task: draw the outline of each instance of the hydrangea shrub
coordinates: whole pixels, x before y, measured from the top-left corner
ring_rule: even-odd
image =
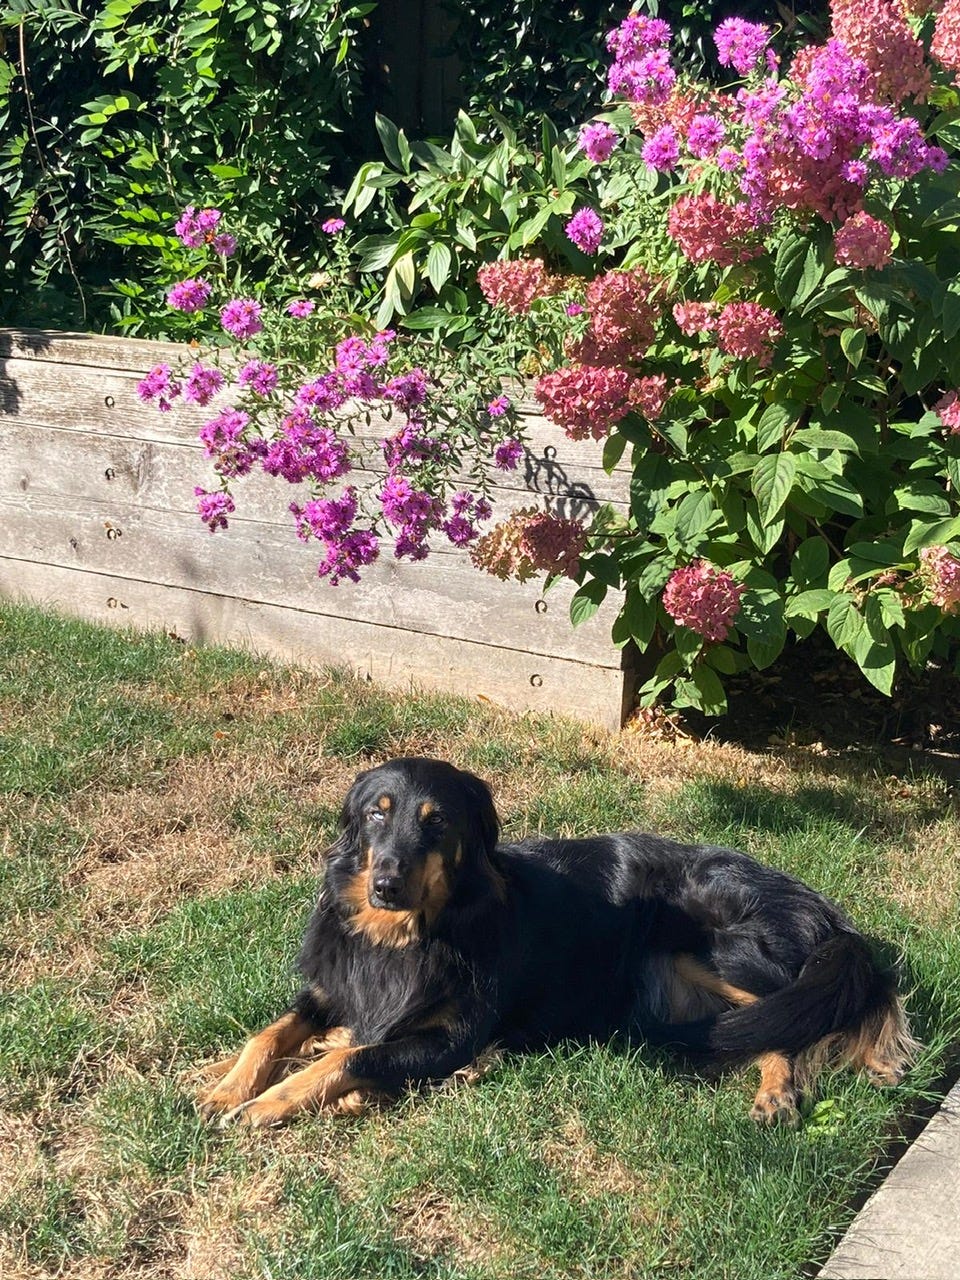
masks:
[[[312,484],[316,496],[291,508],[293,532],[321,544],[320,575],[332,583],[355,578],[381,553],[421,559],[435,537],[469,548],[475,565],[499,576],[564,575],[577,580],[573,621],[591,616],[611,589],[624,593],[613,637],[658,655],[642,698],[723,711],[723,676],[776,661],[787,642],[822,628],[878,688],[890,693],[899,663],[952,657],[960,634],[960,144],[960,2],[932,7],[899,0],[832,0],[832,35],[782,64],[771,28],[731,17],[715,30],[717,61],[731,76],[725,88],[693,79],[673,64],[667,23],[632,12],[608,36],[608,103],[572,136],[556,168],[563,195],[529,234],[487,238],[494,258],[477,272],[483,336],[457,348],[362,324],[357,299],[329,293],[316,309],[301,287],[280,316],[265,314],[254,297],[215,298],[233,242],[212,211],[188,210],[178,230],[199,255],[197,275],[170,290],[170,304],[188,312],[219,305],[223,332],[246,348],[231,377],[231,397],[200,433],[223,483],[219,492],[198,492],[199,512],[211,530],[224,528],[234,511],[231,482],[256,467],[287,481]],[[596,439],[607,467],[630,465],[630,511],[602,508],[588,526],[525,508],[491,528],[483,468],[516,466],[522,454],[522,426],[499,378],[509,370],[531,376],[543,414],[574,439]],[[163,411],[179,397],[201,404],[224,392],[222,372],[204,361],[183,374],[158,365],[140,391]],[[396,425],[366,460],[350,431],[351,414],[390,411]],[[342,219],[329,219],[335,269],[347,269],[351,253]],[[427,234],[432,214],[419,203],[411,233]]]

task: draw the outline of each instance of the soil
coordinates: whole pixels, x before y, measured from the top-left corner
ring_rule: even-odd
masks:
[[[787,650],[771,668],[726,678],[729,713],[720,719],[684,712],[683,727],[689,733],[749,747],[820,744],[827,749],[884,748],[931,753],[960,760],[960,678],[951,667],[930,666],[922,674],[903,673],[889,698],[877,690],[865,679],[853,662],[826,641],[813,637]]]

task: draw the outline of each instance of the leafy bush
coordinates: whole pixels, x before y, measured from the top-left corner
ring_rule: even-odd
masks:
[[[0,231],[4,265],[0,314],[16,322],[115,327],[175,335],[157,306],[161,286],[184,269],[185,259],[166,229],[188,192],[196,199],[233,206],[251,258],[259,254],[263,274],[278,256],[293,264],[314,251],[315,223],[334,201],[330,165],[344,156],[342,140],[357,94],[361,66],[356,41],[363,19],[377,4],[316,0],[248,4],[248,0],[9,0],[1,19],[7,34],[6,56],[0,59]]]
[[[507,362],[530,375],[544,413],[573,437],[597,439],[609,469],[628,458],[632,477],[630,511],[601,510],[589,529],[525,509],[482,535],[475,519],[467,538],[476,564],[502,576],[546,570],[576,578],[573,620],[588,618],[611,590],[624,592],[614,639],[656,652],[660,661],[642,696],[719,712],[724,708],[723,676],[774,662],[788,643],[822,628],[880,690],[891,691],[899,663],[952,658],[960,632],[960,313],[956,233],[960,225],[960,92],[960,0],[949,0],[937,18],[907,19],[892,0],[834,0],[833,38],[781,67],[767,28],[734,19],[715,33],[719,59],[737,79],[728,89],[676,72],[668,57],[666,24],[633,14],[610,35],[612,103],[571,139],[546,126],[538,150],[499,120],[499,141],[463,116],[450,150],[416,145],[382,121],[388,164],[365,167],[347,198],[351,212],[373,207],[379,192],[412,191],[406,211],[386,205],[391,228],[356,245],[361,271],[386,273],[381,293],[360,303],[426,337],[390,348],[407,372],[461,377],[461,405],[470,406],[470,367],[498,374]],[[416,445],[395,470],[425,505],[451,494],[442,400],[435,388],[413,407]],[[278,446],[307,454],[280,396],[242,437],[253,463]],[[490,387],[472,394],[480,427],[448,449],[451,463],[519,448],[504,433],[484,434]],[[350,520],[334,529],[329,506],[314,528],[334,564],[359,515],[351,505]],[[326,310],[328,348],[353,323],[343,317],[358,301]],[[392,490],[383,485],[362,532],[391,519]],[[391,400],[371,357],[367,402]],[[229,448],[209,447],[231,499]],[[451,516],[435,507],[417,551]],[[372,328],[361,341],[368,356],[378,343]]]

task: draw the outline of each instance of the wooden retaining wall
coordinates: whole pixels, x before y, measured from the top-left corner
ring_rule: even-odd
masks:
[[[39,603],[100,622],[166,630],[193,642],[228,643],[311,665],[346,664],[362,676],[394,686],[442,689],[520,709],[554,710],[618,728],[633,696],[633,675],[608,637],[618,602],[607,601],[593,620],[573,630],[567,612],[573,585],[562,584],[544,595],[540,583],[502,583],[473,569],[464,552],[444,547],[419,564],[399,562],[386,555],[364,572],[362,584],[331,587],[316,577],[317,549],[294,538],[288,506],[299,494],[285,483],[261,475],[237,483],[237,513],[227,531],[211,535],[195,515],[193,485],[215,486],[195,433],[208,411],[184,406],[164,415],[137,400],[136,383],[159,360],[177,361],[185,349],[167,344],[52,332],[0,330],[0,595]],[[600,445],[570,441],[550,424],[532,415],[527,466],[502,476],[494,500],[498,512],[535,503],[563,514],[583,513],[601,501],[626,502],[629,477],[620,471],[608,477],[600,465]],[[380,439],[384,424],[373,422],[370,433]]]

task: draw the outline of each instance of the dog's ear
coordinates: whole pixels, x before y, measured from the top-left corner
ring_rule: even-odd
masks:
[[[471,834],[475,835],[476,842],[475,851],[478,856],[485,856],[491,854],[496,846],[500,833],[500,823],[491,792],[487,784],[473,773],[460,770],[460,779],[474,806],[474,826]]]
[[[344,799],[339,818],[339,834],[324,855],[324,861],[329,862],[338,858],[351,857],[355,854],[359,846],[360,824],[364,801],[364,782],[371,771],[367,770],[358,774]]]

